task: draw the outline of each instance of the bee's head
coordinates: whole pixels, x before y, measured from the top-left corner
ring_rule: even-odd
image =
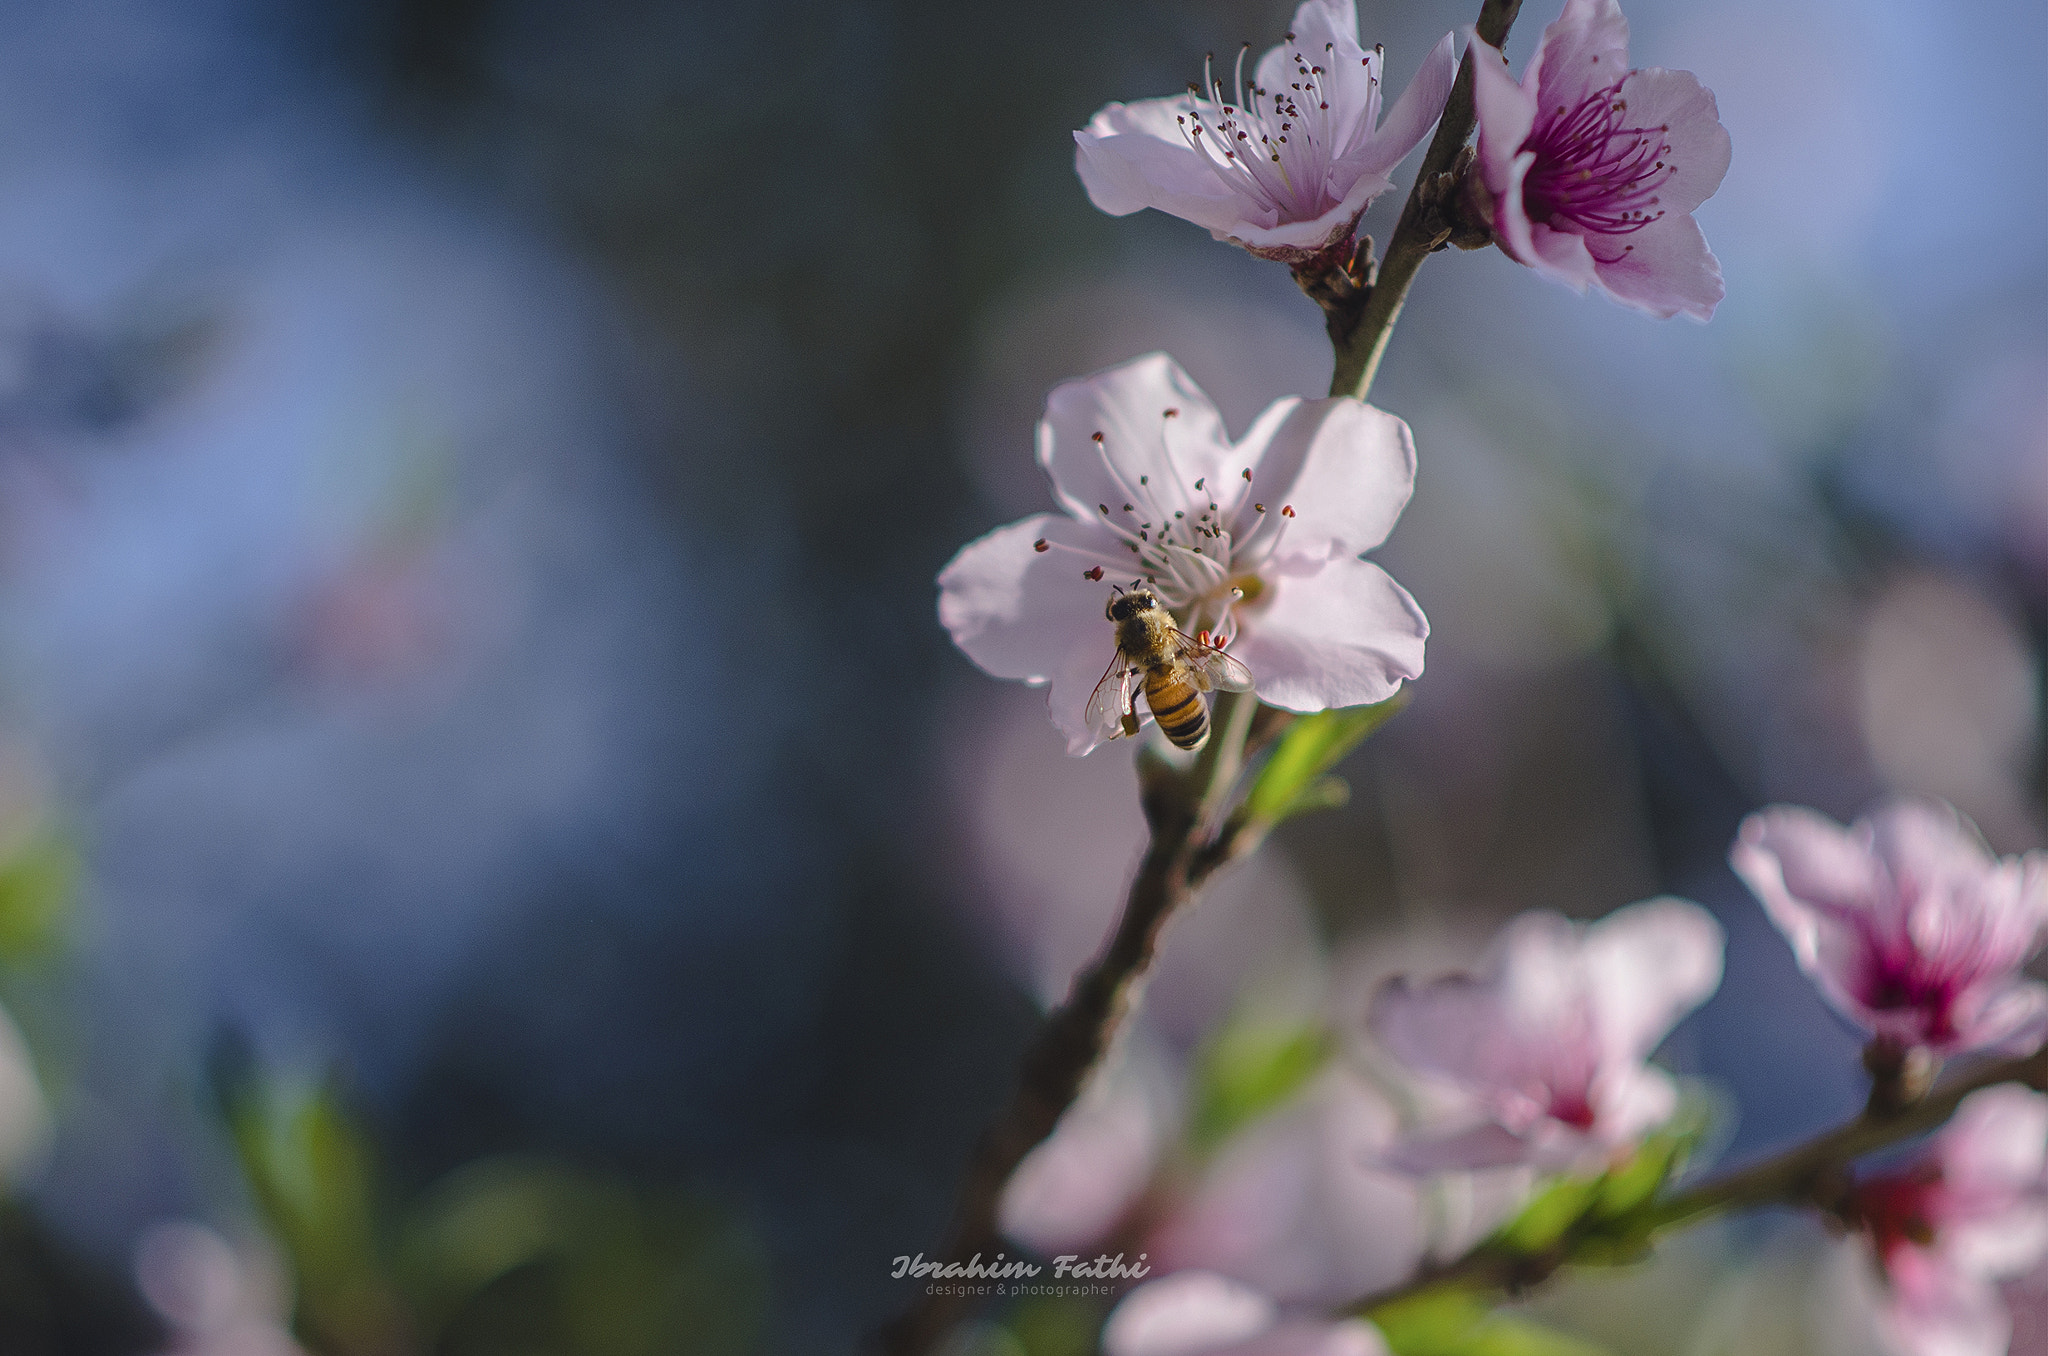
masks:
[[[1112,596],[1105,608],[1105,614],[1108,619],[1121,623],[1145,611],[1162,607],[1159,596],[1150,588],[1135,584],[1129,591],[1118,589]]]

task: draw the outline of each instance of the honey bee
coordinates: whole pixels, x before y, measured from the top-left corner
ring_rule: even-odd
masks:
[[[1211,726],[1203,693],[1213,690],[1239,692],[1252,690],[1255,679],[1246,667],[1221,649],[1180,631],[1156,591],[1136,584],[1128,591],[1117,590],[1105,606],[1105,617],[1116,624],[1116,652],[1088,702],[1085,714],[1086,726],[1100,739],[1137,735],[1141,723],[1134,706],[1133,676],[1140,676],[1145,699],[1165,736],[1178,747],[1192,751],[1204,746]]]

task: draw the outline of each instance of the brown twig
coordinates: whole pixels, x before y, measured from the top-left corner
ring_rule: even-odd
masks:
[[[1457,1259],[1427,1268],[1403,1284],[1363,1297],[1345,1311],[1365,1315],[1432,1292],[1454,1289],[1516,1293],[1545,1280],[1571,1260],[1597,1233],[1607,1245],[1647,1245],[1653,1235],[1726,1211],[1769,1205],[1814,1205],[1835,1210],[1851,1165],[1861,1157],[1942,1126],[1970,1093],[2002,1083],[2017,1083],[2048,1092],[2048,1048],[2030,1055],[1993,1062],[1945,1083],[1918,1101],[1893,1111],[1868,1110],[1858,1118],[1759,1163],[1665,1197],[1640,1212],[1618,1219],[1588,1220],[1565,1231],[1553,1245],[1535,1253],[1518,1251],[1490,1238]]]
[[[1333,313],[1330,328],[1337,359],[1330,394],[1365,397],[1372,385],[1385,348],[1416,273],[1427,256],[1450,241],[1457,225],[1445,212],[1465,145],[1476,123],[1473,89],[1475,53],[1468,47],[1454,85],[1370,290],[1366,292],[1354,326],[1345,334]],[[1485,0],[1475,28],[1480,39],[1497,49],[1502,44],[1519,11],[1521,0]]]
[[[1157,758],[1140,755],[1140,795],[1151,839],[1116,928],[1101,954],[1077,977],[1066,1000],[1054,1010],[1023,1056],[1017,1086],[1008,1104],[982,1136],[963,1182],[944,1258],[965,1261],[997,1243],[997,1212],[1003,1187],[1022,1159],[1051,1133],[1111,1044],[1153,959],[1165,923],[1217,869],[1245,855],[1264,837],[1261,828],[1230,820],[1214,823],[1214,808],[1245,761],[1261,747],[1256,722],[1244,711],[1257,703],[1248,695],[1225,695],[1215,711],[1216,737],[1195,767],[1184,774]],[[973,1302],[957,1293],[926,1296],[878,1336],[880,1349],[905,1356],[929,1351]],[[1268,735],[1285,723],[1266,722]]]

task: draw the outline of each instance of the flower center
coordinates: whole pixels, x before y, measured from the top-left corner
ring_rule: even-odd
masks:
[[[1177,408],[1162,413],[1162,475],[1140,474],[1133,480],[1110,454],[1102,431],[1091,436],[1118,503],[1098,503],[1099,520],[1115,539],[1099,550],[1043,538],[1033,544],[1038,552],[1058,551],[1087,561],[1082,577],[1094,581],[1134,578],[1153,587],[1184,630],[1207,643],[1224,646],[1237,636],[1241,606],[1256,606],[1268,587],[1257,572],[1279,546],[1296,514],[1292,504],[1278,505],[1270,515],[1267,503],[1252,502],[1253,472],[1248,466],[1219,486],[1206,477],[1189,477],[1182,471],[1174,453]]]
[[[1187,110],[1175,118],[1190,147],[1200,154],[1226,186],[1274,216],[1276,222],[1312,220],[1338,203],[1328,190],[1330,166],[1346,149],[1335,145],[1341,108],[1332,113],[1330,71],[1298,50],[1289,50],[1297,75],[1284,92],[1253,85],[1247,94],[1242,71],[1249,44],[1239,52],[1235,74],[1235,99],[1231,101],[1205,61],[1205,86],[1190,84]],[[1377,87],[1381,48],[1362,58],[1371,85]],[[1334,43],[1326,43],[1321,62],[1335,62]]]
[[[1590,233],[1617,235],[1636,232],[1664,215],[1656,193],[1676,170],[1670,161],[1669,126],[1628,126],[1627,105],[1617,84],[1586,96],[1576,107],[1557,106],[1556,114],[1533,133],[1521,148],[1537,153],[1523,188],[1524,209],[1532,220],[1550,222],[1563,219]]]
[[[1937,1165],[1924,1163],[1902,1171],[1878,1175],[1856,1185],[1852,1200],[1853,1216],[1868,1230],[1876,1253],[1888,1263],[1895,1252],[1907,1247],[1929,1247],[1936,1237],[1939,1197],[1942,1190],[1942,1172]]]

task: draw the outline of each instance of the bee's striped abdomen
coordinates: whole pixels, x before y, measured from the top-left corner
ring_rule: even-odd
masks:
[[[1192,751],[1202,746],[1208,736],[1209,724],[1207,707],[1196,685],[1179,676],[1155,671],[1147,674],[1144,687],[1147,701],[1160,729],[1176,747]]]

